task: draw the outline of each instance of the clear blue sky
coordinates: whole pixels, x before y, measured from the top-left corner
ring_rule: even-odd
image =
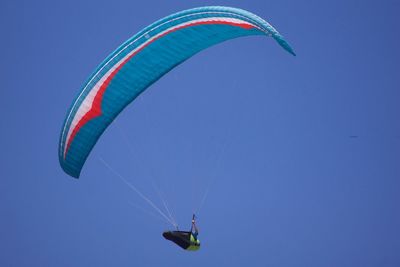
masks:
[[[400,266],[400,169],[399,78],[400,63],[399,1],[176,1],[15,1],[7,0],[0,3],[1,58],[0,121],[1,128],[0,233],[0,266],[7,266],[367,266]],[[282,33],[294,48],[298,56],[292,57],[269,38],[251,37],[233,40],[203,51],[169,73],[138,98],[105,133],[90,156],[79,180],[68,177],[59,166],[57,152],[60,130],[68,108],[85,80],[101,61],[125,40],[155,20],[180,10],[207,5],[225,5],[246,9],[266,19]],[[161,207],[152,184],[152,180],[164,194],[182,228],[189,228],[192,210],[197,207],[209,183],[213,182],[199,215],[201,251],[189,254],[161,238],[161,232],[171,227],[147,213],[152,209],[99,161],[100,156]]]

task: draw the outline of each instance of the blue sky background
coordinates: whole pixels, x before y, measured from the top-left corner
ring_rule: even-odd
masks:
[[[399,1],[393,1],[155,1],[6,1],[0,3],[1,59],[0,120],[1,129],[0,232],[0,266],[210,266],[400,266],[400,261],[400,172],[399,75],[400,63]],[[175,69],[152,86],[124,111],[102,137],[90,156],[79,180],[68,177],[59,166],[57,151],[60,131],[68,108],[84,81],[102,60],[125,40],[153,21],[180,10],[207,5],[226,5],[246,9],[266,19],[282,33],[299,55],[292,57],[269,38],[250,37],[233,40],[203,51]],[[202,248],[198,253],[188,253],[164,240],[160,234],[171,226],[146,213],[153,212],[145,202],[102,164],[99,158],[103,159],[161,207],[151,181],[159,187],[172,209],[182,229],[189,227],[191,214],[199,205],[208,185],[212,184],[207,198],[198,215]]]

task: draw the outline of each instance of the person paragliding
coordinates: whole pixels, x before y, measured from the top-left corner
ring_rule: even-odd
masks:
[[[66,115],[60,135],[58,150],[59,163],[64,171],[72,177],[79,178],[83,167],[92,150],[103,133],[122,111],[150,86],[181,63],[203,50],[228,40],[246,36],[261,35],[272,38],[285,50],[295,56],[295,52],[281,34],[266,21],[254,14],[238,8],[218,6],[206,6],[181,11],[163,18],[151,24],[134,35],[106,57],[82,86]],[[201,247],[198,237],[199,232],[193,214],[191,231],[168,231],[163,233],[164,237],[186,250],[197,250]],[[173,224],[155,205],[131,184],[101,160],[109,169],[165,218]],[[239,61],[236,68],[246,68]],[[202,90],[198,95],[207,94],[209,90]],[[255,68],[254,71],[263,72],[264,68]]]
[[[197,237],[199,232],[195,221],[195,216],[193,213],[192,222],[191,232],[194,238],[194,239],[198,240]]]
[[[193,213],[191,230],[189,231],[167,231],[162,234],[164,238],[173,242],[185,250],[191,251],[195,251],[200,249],[200,241],[198,238],[199,231],[198,230],[195,219],[196,219],[195,215]]]

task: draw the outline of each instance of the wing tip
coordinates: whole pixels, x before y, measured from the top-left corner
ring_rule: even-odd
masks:
[[[278,43],[281,47],[291,54],[291,55],[296,56],[296,52],[295,54],[294,50],[289,44],[283,37],[283,36],[278,33],[277,33],[273,35],[273,37]]]
[[[70,166],[64,161],[60,159],[60,163],[61,167],[65,173],[72,177],[72,178],[79,179],[80,175],[80,170],[78,170]]]

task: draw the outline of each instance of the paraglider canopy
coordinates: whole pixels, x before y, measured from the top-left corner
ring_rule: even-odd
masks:
[[[92,149],[104,131],[123,109],[152,84],[176,66],[200,51],[216,44],[238,37],[254,35],[270,36],[282,47],[291,54],[295,55],[294,51],[279,33],[268,22],[249,12],[241,9],[226,7],[211,6],[191,9],[182,11],[159,20],[145,28],[124,43],[101,63],[83,86],[67,114],[61,132],[59,148],[59,158],[60,164],[65,172],[73,177],[78,178],[85,162]]]

